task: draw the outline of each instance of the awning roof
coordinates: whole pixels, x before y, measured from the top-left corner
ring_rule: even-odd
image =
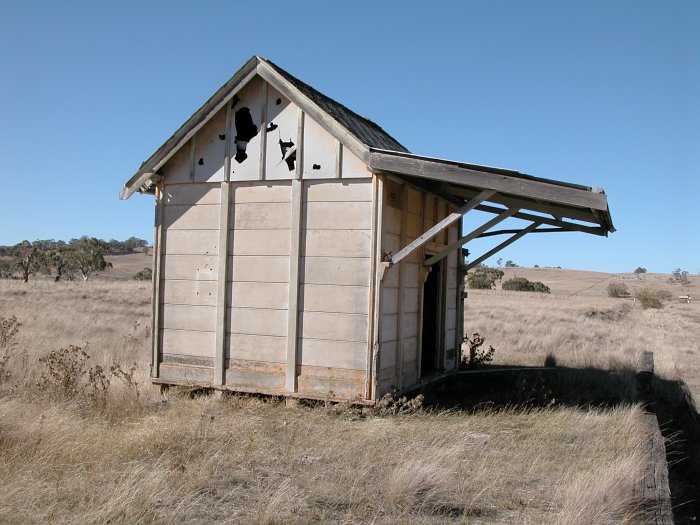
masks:
[[[485,190],[495,191],[485,201],[473,209],[499,214],[508,209],[517,209],[511,216],[533,222],[539,222],[544,225],[553,226],[564,231],[570,230],[606,236],[615,230],[609,210],[606,195],[602,189],[535,177],[509,170],[415,155],[408,153],[370,148],[370,170],[393,175],[413,183],[447,199],[459,206],[467,203]],[[486,201],[506,207],[491,206]],[[548,227],[547,231],[555,231]]]

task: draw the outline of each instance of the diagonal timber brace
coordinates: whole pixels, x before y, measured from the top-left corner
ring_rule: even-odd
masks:
[[[476,238],[491,228],[518,212],[518,208],[509,208],[465,236],[450,244],[444,249],[432,257],[425,261],[424,266],[431,266],[449,255],[454,250]]]
[[[494,195],[497,192],[493,190],[484,190],[464,205],[429,229],[390,258],[389,263],[396,264],[424,244],[430,239],[455,222],[460,219],[467,213]]]
[[[522,237],[536,229],[542,222],[534,222],[528,226],[487,252],[486,253],[467,265],[466,269],[467,271],[473,268],[496,253],[513,243]]]

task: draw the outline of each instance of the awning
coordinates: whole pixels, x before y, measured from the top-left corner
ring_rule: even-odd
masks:
[[[386,263],[395,264],[470,211],[475,210],[495,214],[492,219],[465,235],[425,262],[428,267],[473,239],[509,233],[509,238],[470,263],[467,268],[475,266],[525,235],[531,233],[548,233],[574,231],[603,236],[615,231],[607,202],[607,197],[602,189],[525,175],[516,171],[419,156],[408,153],[375,149],[370,150],[370,170],[396,177],[440,196],[456,205],[458,209],[387,259]],[[530,224],[520,229],[492,230],[495,225],[511,217],[523,220]]]

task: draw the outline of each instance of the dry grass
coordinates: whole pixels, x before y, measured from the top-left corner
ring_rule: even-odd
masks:
[[[631,298],[607,298],[606,288],[609,282],[625,282],[633,295],[638,290],[649,286],[670,291],[674,297],[689,293],[696,297],[700,296],[700,277],[694,276],[690,287],[669,284],[667,275],[649,274],[640,276],[543,269],[517,269],[507,271],[505,279],[514,273],[530,279],[541,280],[552,289],[552,295],[518,292],[470,290],[465,319],[465,333],[477,332],[486,338],[486,343],[495,347],[494,363],[543,366],[547,355],[555,356],[558,365],[579,368],[619,369],[628,366],[634,368],[642,351],[654,351],[657,374],[669,379],[684,379],[696,400],[700,398],[700,300],[687,305],[670,299],[663,309],[645,309]]]
[[[253,398],[211,398],[171,394],[166,402],[151,394],[139,396],[113,377],[105,404],[91,405],[80,399],[62,400],[33,388],[42,371],[38,358],[69,344],[87,345],[93,365],[138,363],[135,379],[143,386],[147,376],[150,311],[150,284],[134,282],[47,283],[38,281],[27,284],[0,281],[0,317],[16,315],[21,323],[18,345],[9,364],[12,377],[0,391],[0,523],[287,523],[328,522],[351,523],[643,523],[632,490],[645,462],[642,447],[646,433],[638,407],[622,406],[608,410],[587,410],[562,407],[544,410],[510,410],[469,414],[458,412],[422,412],[406,416],[354,418],[330,413],[322,407],[285,408],[277,403]],[[694,305],[670,305],[659,311],[644,311],[622,300],[593,296],[562,295],[540,274],[534,277],[552,287],[552,295],[495,292],[470,292],[467,330],[478,331],[497,348],[495,358],[503,362],[541,365],[550,351],[561,365],[614,367],[634,360],[640,349],[652,345],[663,373],[674,374],[690,365],[681,354],[695,340],[670,326],[694,327]]]
[[[0,484],[0,521],[4,523],[72,522],[77,523],[304,523],[312,521],[397,523],[443,523],[447,521],[477,523],[637,523],[631,488],[644,459],[639,446],[644,432],[637,409],[623,407],[610,411],[559,410],[465,414],[418,414],[402,417],[351,420],[327,414],[319,408],[288,408],[255,399],[180,398],[150,407],[140,415],[111,422],[83,412],[70,403],[42,403],[15,397],[0,400]]]

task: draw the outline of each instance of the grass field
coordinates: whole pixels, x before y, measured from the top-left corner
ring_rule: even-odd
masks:
[[[641,451],[647,437],[638,406],[622,405],[607,409],[554,406],[547,409],[516,409],[477,412],[423,411],[399,417],[378,413],[359,414],[348,407],[302,406],[287,409],[275,401],[252,398],[191,397],[185,392],[171,393],[165,401],[147,389],[150,324],[150,284],[124,280],[147,264],[131,257],[113,260],[115,268],[88,282],[65,283],[0,281],[0,317],[16,316],[21,324],[0,387],[0,523],[303,523],[321,521],[348,523],[642,523],[646,520],[632,491],[646,460]],[[564,366],[609,369],[633,364],[641,350],[654,350],[661,375],[686,379],[696,393],[700,391],[697,338],[700,319],[698,304],[669,303],[661,310],[644,310],[630,299],[612,299],[605,296],[607,282],[624,279],[632,287],[653,283],[679,292],[661,276],[632,277],[548,269],[514,270],[518,275],[542,281],[553,289],[551,295],[495,291],[470,291],[466,317],[467,333],[479,332],[496,348],[495,361],[501,364],[541,365],[549,352]],[[51,376],[42,356],[74,344],[91,354],[82,371],[103,367],[106,378],[114,361],[124,372],[137,365],[133,378],[112,376],[109,386],[97,387],[98,381],[71,369],[78,385],[73,391]],[[699,287],[696,277],[691,292]]]

